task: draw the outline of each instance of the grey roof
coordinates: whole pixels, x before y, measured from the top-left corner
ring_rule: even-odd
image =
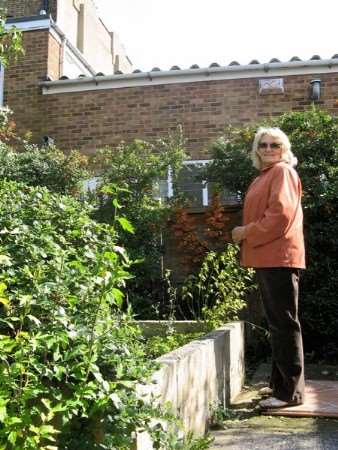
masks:
[[[241,64],[237,61],[231,61],[227,66],[223,65],[223,66],[217,62],[212,62],[207,68],[216,68],[229,67],[234,66],[245,67],[249,65],[255,65],[280,63],[282,62],[277,58],[273,58],[268,62],[262,63],[256,59],[251,60],[248,64]],[[323,59],[318,55],[314,55],[307,60],[303,60],[297,56],[293,56],[288,62],[291,63],[311,61],[318,61]],[[139,69],[134,69],[132,73],[136,74],[156,72],[169,72],[166,70],[162,70],[158,67],[154,67],[149,71],[143,71]],[[183,71],[188,69],[182,69],[177,65],[173,65],[168,71]],[[197,64],[192,64],[188,70],[201,69],[201,67]],[[119,70],[112,75],[128,75],[125,73]],[[338,59],[338,53],[333,55],[330,59]],[[103,76],[106,74],[99,72],[94,76]],[[59,79],[64,79],[69,78],[65,75]],[[79,74],[79,77],[83,77],[83,74]]]
[[[293,57],[292,61],[281,62],[274,58],[268,62],[264,63],[260,63],[255,60],[248,64],[242,65],[235,61],[226,66],[220,66],[213,62],[210,67],[199,68],[196,64],[187,69],[182,69],[177,66],[173,66],[170,70],[159,70],[159,68],[154,68],[148,72],[138,71],[137,70],[131,73],[116,73],[109,75],[98,75],[68,79],[61,79],[53,81],[41,81],[39,84],[42,88],[43,95],[56,94],[70,92],[80,92],[107,89],[114,89],[130,87],[182,83],[191,83],[205,81],[213,81],[256,78],[275,77],[282,77],[292,75],[307,75],[318,78],[323,74],[338,73],[338,55],[334,55],[334,57],[329,59],[322,59],[298,60],[298,58]]]

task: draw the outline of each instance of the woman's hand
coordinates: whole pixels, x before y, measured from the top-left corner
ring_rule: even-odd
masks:
[[[245,226],[237,226],[239,227],[235,227],[232,231],[232,238],[234,242],[234,243],[239,244],[245,237]]]

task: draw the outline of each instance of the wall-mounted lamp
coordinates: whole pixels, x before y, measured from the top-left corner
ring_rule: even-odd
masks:
[[[310,81],[310,99],[314,100],[316,101],[320,99],[321,87],[321,80],[319,79],[315,79]]]
[[[47,135],[42,137],[42,142],[44,146],[53,146],[55,142],[53,138]]]

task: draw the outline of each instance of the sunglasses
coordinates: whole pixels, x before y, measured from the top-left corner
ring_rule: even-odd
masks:
[[[278,143],[271,143],[261,142],[258,144],[258,148],[265,149],[269,148],[269,147],[274,150],[279,149],[281,148],[282,144]]]

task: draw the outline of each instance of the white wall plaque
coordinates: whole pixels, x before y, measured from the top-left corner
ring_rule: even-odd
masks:
[[[281,93],[284,93],[284,85],[283,78],[276,78],[272,79],[260,79],[259,82],[259,94]]]

